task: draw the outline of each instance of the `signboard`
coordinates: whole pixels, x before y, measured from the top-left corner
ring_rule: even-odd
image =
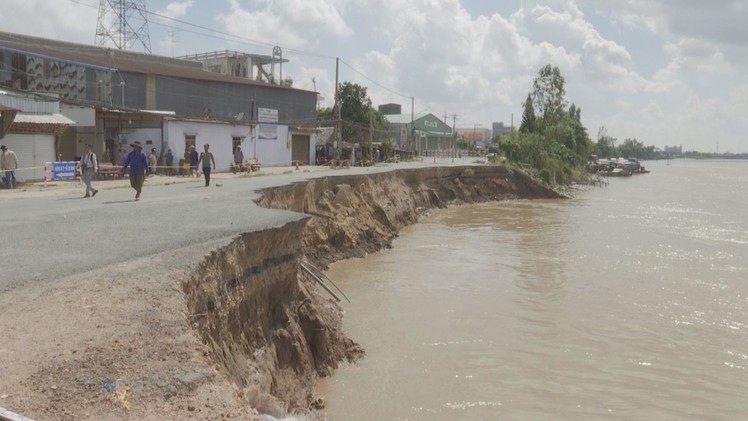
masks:
[[[65,180],[72,179],[76,178],[77,173],[76,170],[77,163],[74,161],[68,161],[64,162],[52,162],[53,170],[53,180]]]
[[[257,139],[261,141],[278,141],[277,125],[273,124],[259,124],[258,127]],[[258,108],[258,121],[261,123],[278,123],[278,109]]]
[[[429,120],[425,120],[424,123],[425,126],[431,128],[438,128],[438,123],[437,121]]]
[[[258,108],[258,122],[267,122],[278,123],[278,110],[276,109],[262,108]]]
[[[400,145],[403,145],[403,148],[406,144],[407,146],[407,130],[406,128],[402,128],[401,130],[400,137]]]
[[[265,141],[274,141],[278,140],[277,125],[267,124],[258,124],[258,140]]]

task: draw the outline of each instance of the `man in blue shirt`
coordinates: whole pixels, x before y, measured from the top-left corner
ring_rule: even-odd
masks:
[[[125,170],[130,166],[130,184],[132,188],[136,190],[135,201],[139,201],[142,188],[148,169],[148,164],[146,155],[142,151],[142,146],[139,141],[135,141],[130,145],[133,149],[127,156],[124,162],[121,170],[121,174],[124,174]]]

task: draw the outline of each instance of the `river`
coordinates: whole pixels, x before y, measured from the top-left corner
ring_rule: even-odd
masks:
[[[653,173],[609,180],[609,186],[576,192],[571,200],[506,201],[441,209],[401,232],[390,250],[334,264],[327,273],[353,302],[343,304],[345,332],[367,350],[367,357],[354,365],[345,365],[316,388],[328,403],[325,413],[329,420],[629,420],[658,419],[731,420],[748,418],[748,162],[676,160],[644,163]]]

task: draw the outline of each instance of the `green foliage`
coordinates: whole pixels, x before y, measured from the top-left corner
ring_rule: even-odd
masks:
[[[622,157],[628,159],[657,159],[661,156],[661,152],[658,152],[654,146],[647,146],[635,139],[626,139],[621,145],[616,146],[617,139],[608,136],[605,127],[601,127],[598,133],[598,140],[593,149],[596,155],[601,158],[613,158]]]
[[[537,122],[531,96],[529,93],[523,105],[523,112],[522,121],[520,126],[519,131],[523,133],[531,133],[536,131],[537,126]]]
[[[340,116],[343,123],[341,133],[344,141],[363,143],[368,142],[370,125],[375,130],[386,127],[388,124],[383,114],[377,110],[373,109],[371,100],[368,96],[366,87],[354,83],[346,82],[342,82],[339,87]]]
[[[538,76],[534,79],[533,86],[533,90],[531,94],[532,102],[537,115],[544,121],[550,120],[554,120],[562,116],[566,102],[564,98],[565,94],[565,81],[558,68],[548,64],[540,69]]]
[[[392,157],[395,150],[395,144],[393,139],[391,138],[387,138],[387,139],[383,141],[381,147],[382,155],[382,159],[384,159]]]
[[[579,174],[594,146],[581,120],[581,109],[572,103],[566,110],[564,79],[558,68],[547,65],[540,69],[538,76],[533,83],[533,91],[529,93],[523,105],[523,117],[519,132],[506,139],[502,139],[501,149],[510,161],[529,166],[537,170],[538,176],[550,185],[567,184],[574,180],[575,174]]]

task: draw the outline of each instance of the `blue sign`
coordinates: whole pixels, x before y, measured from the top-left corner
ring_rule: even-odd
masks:
[[[69,161],[65,162],[53,162],[53,180],[59,180],[74,179],[77,174],[76,168],[77,166],[75,161]]]

